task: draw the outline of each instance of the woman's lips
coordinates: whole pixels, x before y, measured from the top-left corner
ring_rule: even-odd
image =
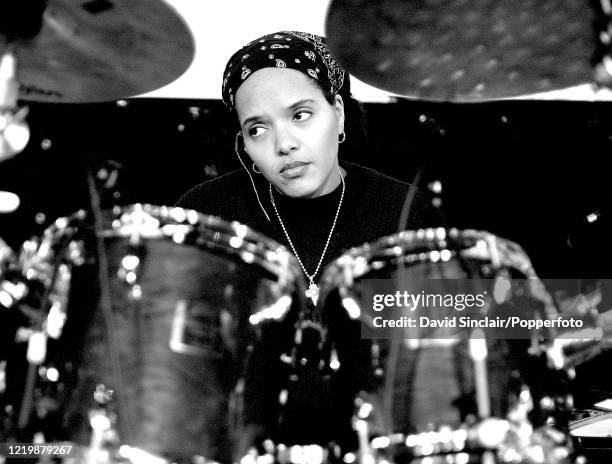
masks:
[[[281,176],[282,176],[288,179],[291,179],[305,175],[309,168],[310,163],[300,162],[291,162],[283,166],[280,172]]]

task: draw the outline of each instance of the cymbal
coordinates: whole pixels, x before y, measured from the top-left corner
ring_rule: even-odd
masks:
[[[326,31],[331,52],[350,73],[372,86],[407,97],[436,101],[471,102],[507,98],[559,89],[593,81],[593,69],[589,61],[596,51],[595,13],[586,2],[572,0],[334,0],[329,9],[326,21]]]
[[[30,101],[55,102],[100,102],[133,96],[154,90],[173,81],[187,69],[194,55],[193,38],[185,23],[170,6],[161,0],[47,0],[41,22],[33,17],[32,22],[40,27],[38,33],[29,38],[6,29],[0,30],[0,54],[5,50],[11,36],[14,44],[17,61],[17,78],[20,84],[19,99]],[[20,22],[24,20],[24,12],[12,10],[21,15]],[[0,14],[6,15],[5,7],[0,7]],[[11,21],[2,21],[3,26]]]

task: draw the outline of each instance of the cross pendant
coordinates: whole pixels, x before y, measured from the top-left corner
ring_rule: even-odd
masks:
[[[313,301],[313,304],[316,306],[319,295],[319,289],[317,285],[313,282],[311,280],[309,287],[305,292],[305,296]]]

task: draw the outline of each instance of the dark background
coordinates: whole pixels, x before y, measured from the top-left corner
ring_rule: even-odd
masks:
[[[449,226],[486,230],[519,243],[526,251],[539,274],[545,277],[612,277],[609,267],[610,247],[606,211],[612,195],[608,158],[612,147],[612,104],[603,102],[559,102],[513,101],[479,104],[448,104],[404,101],[393,104],[364,104],[369,131],[367,139],[353,132],[341,147],[341,157],[373,168],[408,182],[423,163],[429,164],[422,185],[435,178],[443,182],[444,209]],[[57,218],[88,207],[87,165],[97,168],[110,160],[120,165],[119,197],[103,197],[103,207],[140,202],[167,205],[173,204],[186,189],[202,181],[240,167],[233,151],[233,127],[221,101],[144,99],[99,104],[31,104],[28,119],[32,134],[28,147],[16,157],[0,163],[0,189],[16,192],[23,202],[17,212],[0,215],[0,236],[16,249],[29,236],[37,234]],[[580,223],[587,214],[600,208],[603,212],[601,220],[591,226]],[[568,246],[567,237],[573,234],[574,248]]]

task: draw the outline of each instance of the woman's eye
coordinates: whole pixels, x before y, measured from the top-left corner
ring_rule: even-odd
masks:
[[[260,135],[264,132],[264,128],[262,127],[253,127],[249,129],[248,132],[251,137],[256,137]]]
[[[302,111],[304,110],[300,111],[299,111],[294,114],[294,119],[298,121],[304,121],[308,119],[312,116],[312,113],[308,111]]]

